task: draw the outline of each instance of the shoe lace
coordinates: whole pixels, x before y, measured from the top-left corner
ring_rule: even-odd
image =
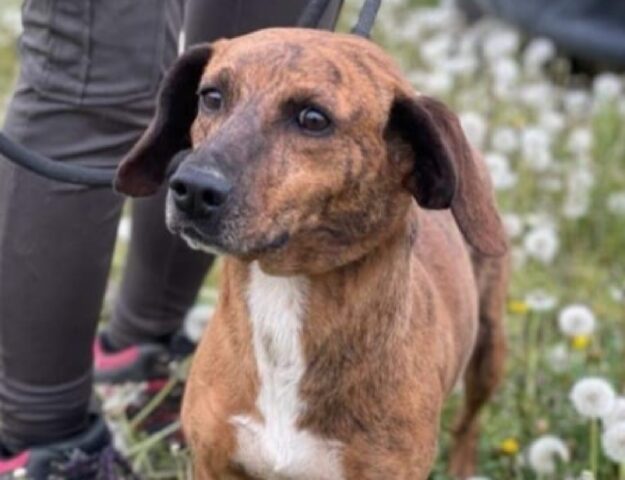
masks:
[[[139,480],[139,478],[133,471],[126,459],[112,446],[108,446],[95,454],[89,455],[82,451],[78,450],[74,450],[64,462],[53,462],[51,465],[51,473],[47,480],[89,480],[93,479],[102,480]]]
[[[99,467],[101,476],[100,480],[119,480],[119,473],[123,473],[125,480],[140,480],[139,476],[134,473],[128,461],[112,446],[108,446],[100,455],[100,463]]]

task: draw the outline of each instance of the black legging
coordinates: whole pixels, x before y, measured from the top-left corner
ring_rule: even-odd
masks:
[[[111,192],[54,183],[0,160],[0,442],[14,450],[61,439],[84,429],[91,392],[92,343],[103,300],[123,199]],[[125,0],[86,2],[58,2],[51,0],[25,0],[23,11],[22,61],[19,81],[8,110],[4,131],[21,143],[59,161],[101,166],[114,166],[145,129],[152,112],[159,79],[176,54],[184,0]],[[213,258],[190,250],[164,228],[164,190],[153,197],[132,202],[132,236],[124,275],[109,328],[112,341],[120,347],[139,342],[163,340],[176,331],[194,299]],[[294,24],[306,0],[190,0],[185,30],[188,45],[269,26]],[[327,27],[334,23],[342,0],[333,0],[322,24]]]

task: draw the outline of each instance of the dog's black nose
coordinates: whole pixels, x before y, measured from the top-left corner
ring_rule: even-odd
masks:
[[[204,172],[200,170],[183,169],[176,172],[170,181],[169,186],[173,200],[177,208],[192,217],[206,217],[212,214],[223,205],[232,186],[224,178],[209,172]]]

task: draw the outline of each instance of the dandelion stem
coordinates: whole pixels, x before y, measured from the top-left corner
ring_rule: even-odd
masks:
[[[177,371],[170,378],[165,385],[150,401],[129,423],[129,427],[131,431],[135,431],[138,427],[165,399],[179,382],[181,373],[188,367],[188,359],[178,366]]]
[[[530,314],[527,318],[528,326],[527,324],[526,350],[527,358],[525,386],[526,407],[528,416],[533,417],[536,393],[536,374],[538,362],[537,352],[540,326],[540,319],[535,315]]]
[[[590,434],[589,465],[593,475],[593,478],[597,479],[598,463],[598,420],[592,419],[590,422]]]
[[[178,431],[182,427],[179,420],[168,425],[152,435],[145,440],[136,444],[129,449],[127,453],[128,457],[144,454],[161,441],[170,435]]]
[[[174,376],[172,376],[165,385],[136,416],[131,421],[129,425],[131,430],[136,430],[139,425],[157,408],[173,389],[178,382],[178,379]]]
[[[624,462],[619,465],[619,479],[621,480],[625,480],[625,462]]]

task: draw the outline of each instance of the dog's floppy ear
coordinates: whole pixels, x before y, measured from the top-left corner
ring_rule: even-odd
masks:
[[[482,254],[494,256],[502,255],[507,249],[506,235],[496,208],[492,186],[488,172],[468,143],[457,117],[441,102],[426,96],[400,96],[393,101],[387,126],[387,133],[397,135],[411,146],[413,157],[413,169],[406,181],[406,186],[423,208],[434,209],[451,208],[454,216],[467,241]]]
[[[115,181],[115,189],[119,192],[133,196],[145,196],[155,193],[165,178],[168,164],[177,152],[191,147],[189,131],[197,113],[197,90],[199,81],[212,52],[212,47],[207,43],[190,48],[179,58],[165,76],[159,92],[156,112],[149,126],[140,139],[120,163]]]

